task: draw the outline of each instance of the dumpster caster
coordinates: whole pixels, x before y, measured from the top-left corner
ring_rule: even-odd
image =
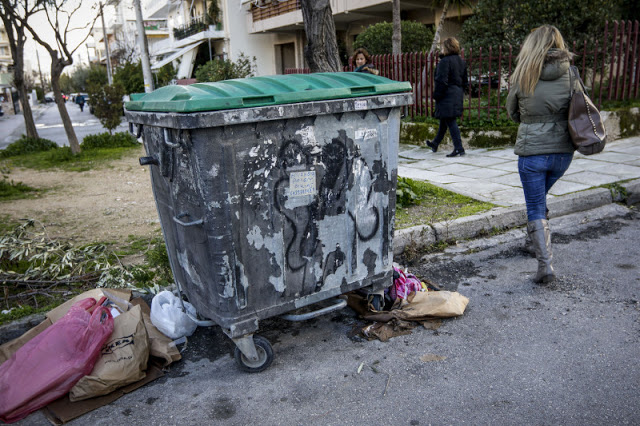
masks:
[[[251,373],[257,373],[263,371],[269,367],[273,360],[273,350],[271,345],[268,340],[260,336],[249,336],[239,339],[233,339],[237,346],[235,349],[235,361],[239,368],[243,371]],[[255,355],[255,360],[253,360],[243,352],[239,347],[254,346]],[[251,348],[245,348],[245,352],[247,349],[251,352]]]

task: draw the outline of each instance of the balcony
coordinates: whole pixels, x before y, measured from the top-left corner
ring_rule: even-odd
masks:
[[[252,18],[254,22],[279,16],[293,11],[301,10],[300,0],[288,0],[284,1],[276,0],[259,0],[255,2],[252,2],[251,7]]]
[[[222,27],[221,22],[211,26],[202,18],[196,18],[191,20],[189,24],[173,28],[174,39],[181,40],[199,33],[205,31],[210,30],[210,27],[214,27],[216,31],[221,31]]]

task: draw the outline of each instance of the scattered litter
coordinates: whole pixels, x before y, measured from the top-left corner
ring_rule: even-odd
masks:
[[[378,311],[371,302],[374,295],[368,294],[363,294],[362,290],[352,292],[347,295],[347,304],[365,319],[374,322],[361,329],[361,334],[369,340],[376,339],[385,342],[393,337],[411,334],[413,328],[421,324],[425,329],[436,330],[443,324],[439,318],[448,318],[462,315],[470,299],[457,292],[446,291],[440,290],[439,286],[427,280],[421,279],[394,264],[394,283],[384,291],[385,301]]]
[[[420,357],[420,360],[424,362],[428,362],[439,361],[445,360],[447,358],[445,356],[441,356],[429,353],[426,354]]]
[[[184,302],[171,292],[164,290],[153,297],[151,308],[151,319],[154,325],[163,333],[172,339],[177,339],[184,336],[191,336],[197,328],[197,324],[189,316],[196,318],[197,313],[193,305],[188,302]],[[182,305],[187,312],[183,311]]]
[[[364,362],[360,364],[357,370],[357,374],[360,374],[364,366]]]

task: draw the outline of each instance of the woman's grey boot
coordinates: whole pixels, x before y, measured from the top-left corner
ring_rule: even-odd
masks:
[[[531,240],[530,234],[528,232],[526,233],[524,246],[522,248],[523,251],[533,257],[535,257],[536,256],[535,249]],[[546,219],[548,222],[549,218],[549,210],[547,207],[546,212]]]
[[[548,221],[544,219],[540,219],[529,222],[527,226],[528,232],[534,247],[538,264],[538,268],[536,276],[534,278],[534,282],[539,283],[548,283],[554,280],[555,276],[552,264],[552,257],[550,231]]]

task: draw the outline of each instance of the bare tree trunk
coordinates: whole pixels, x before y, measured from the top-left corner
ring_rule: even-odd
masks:
[[[432,45],[430,49],[429,54],[430,55],[435,52],[436,49],[440,42],[441,35],[443,28],[444,22],[446,18],[447,12],[450,5],[450,1],[448,0],[444,3],[442,12],[434,37]]]
[[[25,124],[26,136],[30,138],[34,138],[38,139],[39,135],[36,128],[31,107],[28,98],[28,93],[23,81],[20,85],[16,84],[19,93],[21,105],[23,110],[23,116]]]
[[[52,55],[51,72],[51,82],[55,100],[69,143],[72,153],[77,154],[81,152],[80,146],[63,98],[62,95],[59,80],[64,67],[60,58],[57,57],[57,51]]]
[[[14,63],[13,75],[14,75],[13,83],[18,91],[23,112],[23,118],[25,123],[26,135],[31,138],[39,138],[28,99],[24,78],[24,45],[26,41],[24,30],[24,26],[18,24],[17,20],[13,19],[11,15],[3,12],[1,15],[7,34]],[[2,3],[2,9],[10,6],[6,3]]]
[[[392,0],[392,23],[393,27],[392,40],[392,47],[393,69],[394,79],[399,80],[400,78],[400,59],[399,57],[401,53],[401,30],[400,7],[400,0]]]
[[[336,37],[335,25],[329,0],[301,0],[300,2],[304,22],[307,44],[304,49],[304,54],[306,61],[312,72],[339,72],[342,68],[339,55]]]
[[[401,28],[400,5],[400,0],[393,0],[392,5],[392,20],[393,24],[392,47],[392,55],[399,55],[401,52]]]

